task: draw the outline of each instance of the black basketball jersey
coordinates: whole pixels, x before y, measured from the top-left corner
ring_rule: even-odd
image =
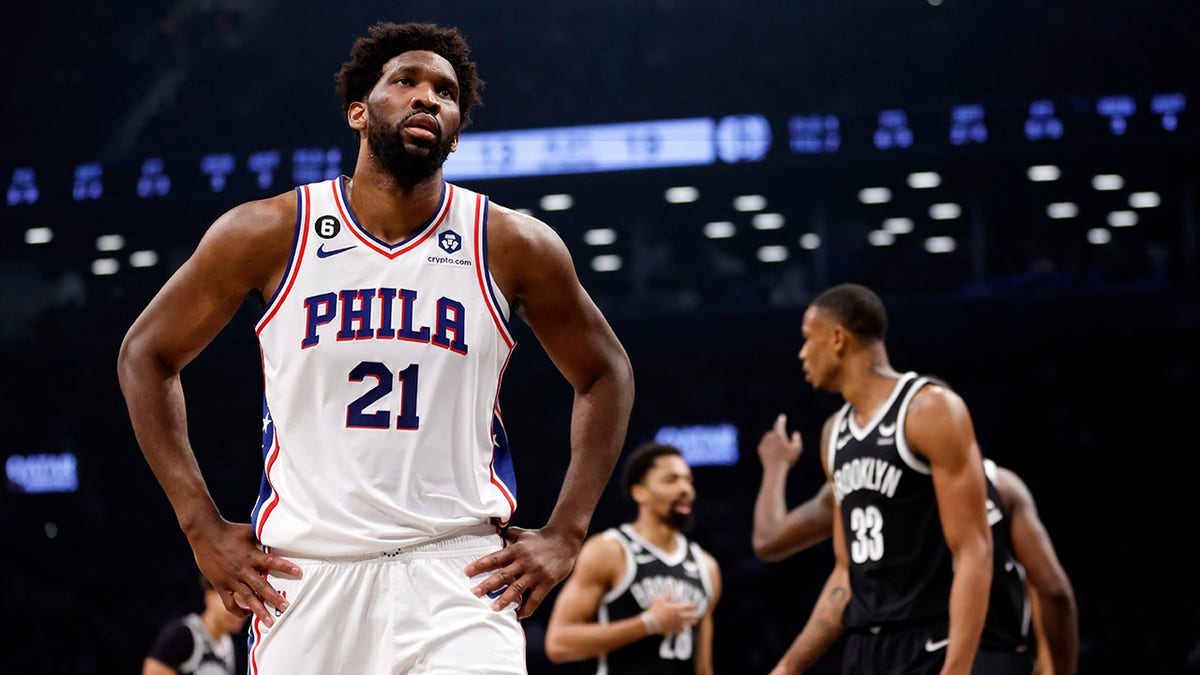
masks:
[[[986,621],[980,644],[982,649],[996,651],[1009,651],[1032,654],[1030,634],[1031,609],[1026,588],[1026,577],[1024,568],[1016,561],[1013,551],[1009,515],[1005,509],[997,488],[996,466],[992,460],[984,459],[984,465],[988,492],[987,515],[993,538],[993,575]]]
[[[174,669],[182,675],[231,675],[237,671],[234,646],[230,636],[224,634],[218,641],[213,638],[198,614],[193,613],[168,623],[159,633],[147,655]]]
[[[948,601],[952,577],[952,559],[942,533],[929,464],[909,451],[904,434],[904,417],[914,394],[930,380],[908,372],[898,380],[890,397],[861,429],[855,421],[853,408],[847,403],[837,415],[830,435],[828,459],[836,499],[840,508],[848,553],[851,598],[843,617],[848,628],[871,627],[889,623],[944,619],[948,614]]]
[[[930,379],[908,372],[899,379],[889,399],[863,428],[855,423],[853,408],[848,403],[837,415],[829,441],[829,460],[850,560],[851,599],[843,618],[849,628],[871,627],[888,624],[947,620],[952,574],[952,558],[943,536],[929,464],[910,450],[904,433],[904,421],[911,399]],[[995,484],[995,466],[989,460],[985,462],[988,520],[993,532],[993,582],[990,590],[989,609],[981,642],[983,649],[1024,652],[1027,648],[1030,615],[1024,583],[1024,570],[1013,558],[1008,519]]]
[[[639,536],[629,523],[605,532],[622,543],[627,563],[625,575],[615,587],[605,595],[598,611],[598,622],[604,624],[639,615],[659,596],[669,592],[675,602],[693,602],[701,616],[705,614],[712,594],[711,580],[700,547],[679,533],[674,551],[668,554]],[[691,675],[695,672],[694,650],[698,627],[692,626],[679,635],[652,635],[600,657],[596,675]]]

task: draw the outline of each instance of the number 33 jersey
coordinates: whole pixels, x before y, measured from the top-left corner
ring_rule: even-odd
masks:
[[[853,409],[848,403],[837,413],[829,439],[828,461],[836,500],[841,512],[849,565],[851,599],[842,618],[851,629],[897,622],[943,619],[947,616],[949,592],[952,579],[951,558],[942,533],[934,487],[928,463],[909,450],[904,433],[904,422],[911,399],[930,380],[909,372],[897,381],[890,397],[864,427],[858,427]]]
[[[299,187],[296,232],[288,269],[255,328],[260,342],[264,380],[263,437],[264,478],[251,520],[264,546],[310,556],[349,556],[382,552],[429,540],[489,521],[507,523],[515,507],[515,481],[497,400],[502,374],[515,343],[507,324],[508,304],[493,282],[487,266],[487,197],[445,182],[436,214],[404,241],[390,244],[374,237],[358,222],[347,198],[345,177]]]

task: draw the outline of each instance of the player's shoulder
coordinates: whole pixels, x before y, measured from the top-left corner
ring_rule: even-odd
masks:
[[[188,616],[171,619],[162,626],[156,636],[146,656],[173,667],[187,660],[195,648],[195,633],[188,624]]]
[[[1016,508],[1031,505],[1033,501],[1029,488],[1015,471],[999,465],[995,465],[993,482],[1007,510],[1011,511]]]
[[[290,246],[297,226],[298,203],[294,192],[287,192],[267,198],[240,203],[223,213],[209,228],[206,238],[231,245],[238,245],[252,248]]]
[[[966,410],[966,404],[962,397],[945,383],[935,379],[930,379],[916,390],[908,407],[908,415],[910,419],[915,416],[929,415],[935,417],[944,414],[962,412]]]
[[[553,229],[546,223],[530,214],[489,201],[487,213],[489,237],[495,241],[495,245],[503,246],[538,247],[561,245],[561,239]],[[489,248],[494,246],[493,241],[489,241]]]
[[[615,530],[606,530],[589,536],[581,548],[576,565],[576,571],[600,577],[616,579],[622,574],[626,563],[626,556],[624,544]]]
[[[692,547],[696,554],[698,561],[708,565],[712,569],[719,569],[719,564],[716,558],[708,551],[695,541],[689,540],[689,545]]]

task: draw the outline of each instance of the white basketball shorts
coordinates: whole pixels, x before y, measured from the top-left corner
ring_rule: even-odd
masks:
[[[254,618],[250,628],[249,672],[253,675],[342,674],[450,675],[479,674],[513,675],[526,673],[524,632],[516,618],[516,604],[498,612],[491,610],[489,597],[475,598],[470,589],[489,574],[467,577],[463,571],[467,564],[504,546],[495,527],[481,526],[462,534],[376,556],[333,560],[307,558],[273,550],[275,554],[295,562],[303,569],[299,580],[271,573],[267,581],[289,599],[289,610],[278,614],[273,628]]]

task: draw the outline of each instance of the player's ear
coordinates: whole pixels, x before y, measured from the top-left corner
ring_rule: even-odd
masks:
[[[636,504],[641,505],[646,499],[646,488],[641,484],[636,484],[630,487],[630,493],[633,500]]]
[[[360,133],[366,130],[368,119],[368,114],[367,107],[364,102],[356,101],[351,103],[347,111],[347,118],[349,126]]]
[[[839,355],[843,353],[848,343],[850,336],[848,331],[840,325],[834,325],[832,329],[832,338],[831,342],[835,351]]]
[[[456,134],[450,148],[449,152],[452,153],[456,151],[459,140],[459,136],[460,135]]]

